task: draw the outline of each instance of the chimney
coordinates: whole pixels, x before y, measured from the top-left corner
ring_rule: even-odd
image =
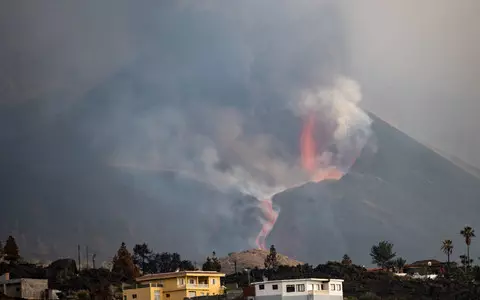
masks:
[[[5,273],[1,276],[3,280],[7,281],[10,280],[10,274],[11,273],[7,272]]]

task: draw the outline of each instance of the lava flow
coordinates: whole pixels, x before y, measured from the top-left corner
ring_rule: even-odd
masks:
[[[319,166],[317,159],[316,142],[314,136],[314,132],[315,118],[312,113],[304,122],[303,130],[302,131],[300,141],[301,158],[302,166],[311,176],[311,180],[315,182],[319,182],[325,180],[337,180],[341,179],[344,174],[334,166],[326,166],[328,167]]]
[[[345,174],[334,166],[320,166],[317,157],[316,142],[314,136],[315,117],[312,113],[304,122],[302,132],[300,138],[300,147],[302,168],[309,173],[311,177],[311,181],[318,182],[325,180],[338,180]],[[261,230],[256,239],[257,248],[267,250],[265,242],[268,235],[274,226],[278,216],[278,212],[273,209],[272,203],[271,199],[266,199],[262,201],[261,206],[260,206],[265,218]]]
[[[263,223],[262,228],[258,235],[256,239],[256,244],[259,249],[267,249],[265,244],[266,238],[274,226],[276,222],[278,215],[278,211],[275,211],[273,208],[271,199],[266,199],[261,202],[260,208],[266,219]]]

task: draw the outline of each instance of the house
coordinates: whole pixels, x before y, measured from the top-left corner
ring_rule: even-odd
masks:
[[[293,296],[297,300],[343,300],[343,279],[331,279],[305,278],[303,279],[281,280],[258,282],[252,284],[255,286],[255,300],[271,300],[292,299]]]
[[[191,298],[201,296],[218,295],[223,294],[224,290],[219,280],[226,274],[212,271],[181,271],[177,272],[150,274],[136,278],[137,284],[123,289],[123,300],[182,300],[185,298]]]
[[[53,295],[49,295],[48,290],[48,279],[34,279],[28,278],[10,279],[10,273],[6,273],[0,277],[0,292],[9,297],[15,298],[30,299],[49,299],[53,297]]]
[[[431,275],[435,274],[436,275],[444,273],[444,272],[447,267],[447,263],[438,261],[439,260],[430,259],[432,260],[424,260],[416,261],[412,263],[405,266],[404,269],[405,273],[407,273],[411,275],[413,274],[424,275]]]

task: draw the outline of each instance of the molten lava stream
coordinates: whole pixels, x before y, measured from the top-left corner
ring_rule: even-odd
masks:
[[[305,121],[302,132],[300,138],[300,143],[301,157],[302,167],[306,170],[310,172],[314,172],[316,167],[316,160],[315,162],[316,154],[316,144],[313,136],[314,132],[315,119],[312,113]]]
[[[278,212],[274,210],[271,199],[266,199],[261,202],[260,207],[262,211],[266,221],[262,224],[262,228],[258,235],[256,239],[256,244],[259,249],[267,250],[265,242],[268,235],[273,228],[276,222],[278,216]]]
[[[333,166],[329,166],[325,168],[318,166],[316,158],[317,155],[316,150],[316,142],[314,136],[315,117],[311,113],[304,122],[304,124],[300,139],[300,147],[302,167],[312,176],[311,180],[315,182],[319,182],[327,179],[334,180],[338,180],[344,175],[342,171]]]

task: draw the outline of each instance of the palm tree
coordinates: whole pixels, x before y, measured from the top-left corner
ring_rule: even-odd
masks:
[[[394,267],[397,272],[402,273],[404,268],[406,264],[406,260],[401,257],[399,257],[392,261],[392,263]]]
[[[441,250],[447,255],[447,264],[449,267],[450,263],[450,255],[452,254],[454,246],[452,240],[448,240],[448,239],[442,242]]]
[[[470,261],[469,248],[473,237],[475,237],[474,229],[473,228],[469,226],[465,226],[460,232],[460,234],[464,237],[467,248],[467,263],[466,268],[470,266]]]

